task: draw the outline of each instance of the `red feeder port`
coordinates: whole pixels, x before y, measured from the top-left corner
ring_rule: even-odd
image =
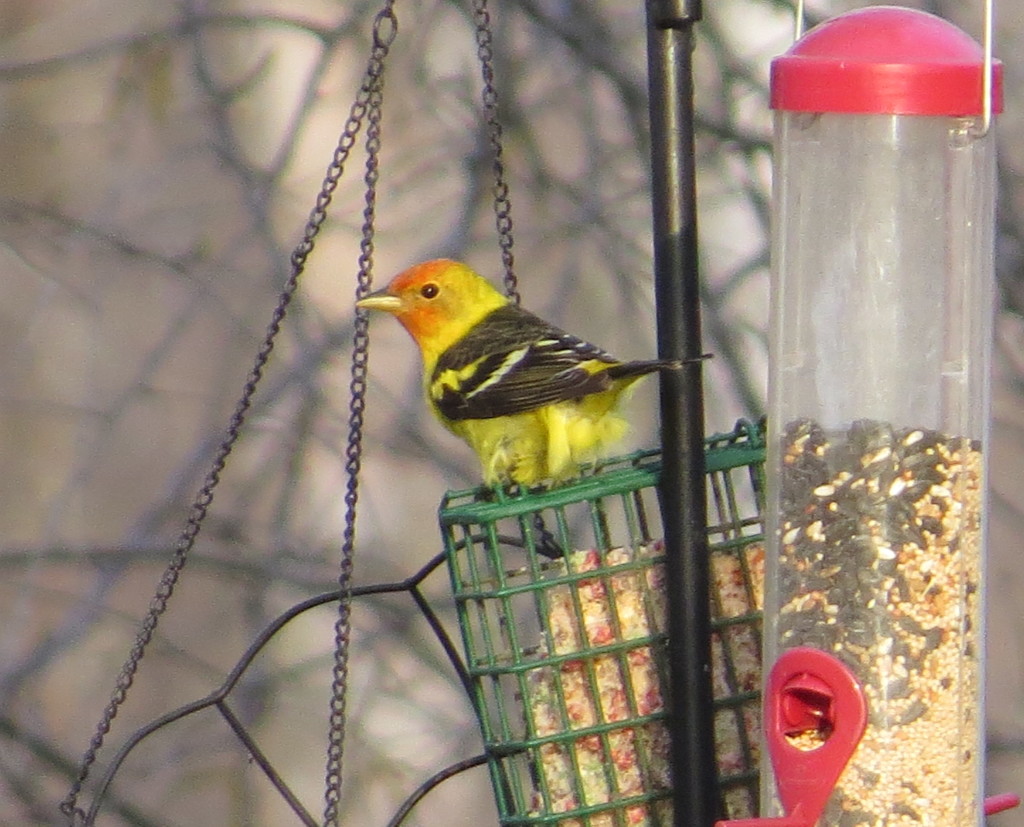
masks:
[[[787,815],[780,818],[750,819],[718,822],[719,827],[814,827],[823,811],[839,777],[856,749],[866,725],[866,705],[859,683],[847,667],[826,652],[799,646],[780,655],[770,673],[765,695],[765,732],[780,799]]]
[[[789,739],[791,744],[801,749],[813,749],[825,742],[834,730],[835,720],[834,696],[829,686],[814,675],[805,673],[795,677],[781,690],[780,709],[782,732]]]

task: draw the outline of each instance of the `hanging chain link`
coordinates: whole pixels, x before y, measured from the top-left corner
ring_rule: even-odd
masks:
[[[210,469],[194,499],[171,560],[162,575],[131,650],[116,679],[114,690],[80,763],[76,778],[59,807],[71,827],[87,824],[86,812],[78,805],[79,797],[116,716],[125,700],[160,619],[164,613],[209,509],[228,458],[240,437],[243,425],[309,256],[327,215],[326,211],[343,174],[344,168],[365,119],[379,120],[379,86],[383,68],[381,62],[398,28],[392,9],[394,0],[388,0],[374,23],[374,46],[359,94],[353,103],[300,240],[290,255],[290,274],[280,294],[269,324],[228,425],[225,435],[216,452]],[[350,441],[347,468],[350,474],[348,523],[354,524],[355,478],[359,462],[359,446],[365,384],[367,341],[365,323],[356,318],[356,342],[358,357],[354,356],[351,424],[357,435]],[[369,290],[369,267],[372,250],[373,195],[368,188],[366,218],[358,290],[362,296]],[[352,564],[343,562],[341,581],[344,592]],[[344,680],[346,654],[341,655],[342,669],[335,672],[335,681]],[[374,160],[372,180],[368,161],[367,178],[368,187],[376,183],[376,164]],[[351,525],[346,531],[346,548],[351,548]],[[336,715],[332,705],[332,733]],[[347,608],[344,629],[347,641]],[[340,779],[340,747],[337,756]]]
[[[494,207],[498,237],[504,271],[503,280],[507,296],[517,304],[521,303],[514,266],[511,204],[503,156],[503,131],[498,115],[498,95],[494,80],[494,55],[491,19],[486,0],[472,0],[479,58],[483,81],[482,103],[493,157],[494,189]]]
[[[238,439],[292,299],[360,131],[366,121],[365,203],[356,291],[357,301],[371,291],[385,60],[399,28],[393,0],[387,0],[374,20],[372,49],[364,76],[301,237],[290,257],[290,275],[284,286],[211,468],[196,495],[170,563],[164,571],[131,650],[115,682],[115,687],[81,762],[77,778],[59,808],[72,827],[87,824],[87,816],[77,802],[106,737],[134,681],[138,669],[197,538],[229,456]],[[346,489],[344,500],[346,507],[339,576],[339,606],[335,629],[335,654],[332,675],[324,818],[325,827],[339,824],[351,625],[351,591],[357,503],[368,370],[369,341],[367,312],[360,310],[355,315],[350,385],[349,434],[345,455]],[[483,80],[483,107],[493,159],[495,216],[507,295],[518,305],[520,298],[514,267],[511,204],[503,156],[501,123],[498,119],[498,96],[494,81],[493,38],[487,0],[473,0],[477,45]]]
[[[355,316],[351,367],[349,427],[345,468],[347,480],[344,500],[346,509],[340,561],[338,614],[335,625],[335,646],[329,719],[329,738],[325,776],[325,797],[324,824],[328,827],[339,824],[345,734],[351,624],[351,593],[359,474],[360,470],[369,356],[368,311],[359,309]],[[373,48],[361,94],[365,95],[367,112],[364,219],[355,299],[359,300],[370,293],[372,279],[377,185],[379,178],[379,162],[385,59],[397,33],[397,18],[393,10],[394,0],[389,0],[376,18],[373,29]]]

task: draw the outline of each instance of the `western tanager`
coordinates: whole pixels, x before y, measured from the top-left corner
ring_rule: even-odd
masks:
[[[621,362],[603,350],[557,328],[512,303],[481,276],[462,263],[441,259],[418,264],[397,275],[387,286],[357,302],[358,307],[389,312],[399,320],[419,346],[423,364],[424,387],[428,405],[443,425],[470,445],[479,457],[485,482],[490,485],[517,483],[529,486],[545,481],[560,482],[577,474],[580,464],[600,456],[606,447],[624,436],[628,425],[617,409],[636,380],[653,371],[678,368],[679,362],[660,360]]]

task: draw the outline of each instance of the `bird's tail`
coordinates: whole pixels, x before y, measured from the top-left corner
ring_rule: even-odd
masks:
[[[699,357],[681,360],[648,360],[624,362],[608,368],[606,372],[611,379],[637,378],[657,371],[672,370],[680,370],[683,364],[701,361],[711,358],[712,354],[704,354]]]

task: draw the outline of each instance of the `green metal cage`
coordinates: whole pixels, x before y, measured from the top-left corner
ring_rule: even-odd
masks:
[[[512,493],[480,488],[448,493],[440,507],[440,522],[470,676],[501,825],[669,825],[672,819],[665,695],[667,689],[664,573],[656,486],[661,472],[659,452],[646,451],[596,464],[571,485]],[[706,440],[716,751],[723,812],[732,818],[757,815],[763,575],[764,426],[741,420],[733,431]]]

